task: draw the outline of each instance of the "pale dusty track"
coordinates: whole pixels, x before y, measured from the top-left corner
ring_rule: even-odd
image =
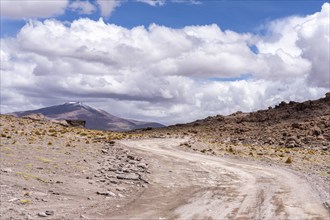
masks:
[[[148,139],[132,141],[122,141],[118,143],[141,152],[149,158],[151,172],[150,187],[136,199],[119,211],[108,213],[114,219],[244,219],[330,219],[329,211],[323,206],[320,198],[305,179],[296,175],[289,171],[278,167],[266,166],[255,163],[216,157],[182,150],[179,145],[184,139]]]

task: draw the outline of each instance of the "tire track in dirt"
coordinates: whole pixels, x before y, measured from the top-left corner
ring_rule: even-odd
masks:
[[[142,152],[149,158],[152,174],[150,187],[138,198],[117,212],[110,215],[114,219],[122,218],[129,219],[171,219],[175,218],[184,219],[311,219],[329,219],[330,215],[327,209],[322,205],[322,201],[306,180],[285,169],[255,163],[216,157],[193,152],[188,152],[180,149],[179,144],[188,140],[182,139],[144,139],[146,140],[133,140],[119,142],[126,147]]]

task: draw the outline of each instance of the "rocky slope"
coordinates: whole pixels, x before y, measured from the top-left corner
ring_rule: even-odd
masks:
[[[249,113],[237,112],[228,116],[219,115],[210,117],[190,123],[171,126],[162,129],[151,131],[151,133],[167,134],[182,134],[194,136],[211,143],[224,143],[252,145],[257,145],[279,146],[289,148],[293,148],[300,147],[318,149],[326,149],[330,148],[330,93],[327,93],[325,97],[318,100],[302,102],[303,103],[291,102],[287,103],[283,102],[273,108]]]
[[[1,156],[0,165],[0,219],[63,219],[104,218],[101,213],[119,209],[145,190],[148,186],[148,162],[142,155],[135,153],[116,143],[117,139],[128,138],[127,134],[102,131],[89,130],[81,128],[65,127],[49,121],[38,121],[5,115],[0,115],[0,152]]]
[[[159,129],[145,130],[141,133],[145,136],[162,138],[167,137],[181,137],[190,138],[190,140],[180,146],[183,148],[204,153],[218,156],[257,161],[265,163],[283,165],[295,170],[311,179],[320,178],[325,185],[329,186],[330,176],[330,93],[327,93],[325,97],[318,100],[308,101],[300,103],[293,102],[285,103],[283,102],[273,108],[249,113],[237,112],[228,116],[217,115],[201,120],[186,124],[180,124]]]
[[[19,117],[25,116],[31,114],[42,114],[50,119],[62,120],[60,119],[81,120],[86,121],[86,128],[93,129],[101,130],[124,131],[142,128],[146,128],[150,127],[153,128],[164,127],[161,124],[153,122],[147,122],[132,120],[125,119],[117,117],[103,110],[93,108],[85,104],[78,102],[72,102],[68,103],[65,103],[61,105],[52,106],[35,110],[25,111],[10,113],[12,115]]]

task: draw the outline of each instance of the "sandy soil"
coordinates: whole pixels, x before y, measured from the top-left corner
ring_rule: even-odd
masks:
[[[110,210],[115,210],[123,207],[147,188],[148,168],[143,157],[118,146],[111,140],[124,137],[119,133],[65,127],[49,122],[20,119],[8,116],[1,116],[0,155],[0,219],[90,219],[104,219],[109,217],[103,214]]]
[[[38,122],[1,115],[0,156],[0,219],[268,219],[330,219],[330,212],[323,206],[324,198],[311,185],[310,180],[283,167],[238,159],[220,157],[199,153],[182,145],[190,140],[183,138],[154,138],[133,140],[134,136],[129,136],[130,140],[111,140],[125,138],[123,134],[65,127],[48,122]],[[329,192],[329,188],[325,187],[323,192]]]
[[[149,159],[152,174],[151,185],[140,197],[122,209],[108,214],[111,219],[170,219],[174,218],[185,219],[329,219],[330,215],[328,210],[322,205],[323,201],[304,178],[298,176],[285,169],[248,162],[220,158],[193,152],[184,151],[177,146],[185,140],[179,139],[147,139],[135,141],[120,141],[122,145],[143,152]]]

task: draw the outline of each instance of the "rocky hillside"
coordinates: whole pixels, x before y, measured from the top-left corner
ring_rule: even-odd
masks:
[[[163,127],[163,125],[158,123],[152,122],[147,122],[132,120],[125,119],[117,117],[103,110],[97,109],[82,103],[78,102],[69,102],[61,105],[57,105],[39,109],[35,110],[24,111],[11,113],[13,115],[19,117],[25,116],[31,114],[42,114],[49,119],[61,120],[62,119],[78,120],[82,120],[86,121],[86,128],[100,130],[125,131],[142,128],[147,128],[149,127],[154,128]]]
[[[117,139],[132,137],[123,133],[104,131],[89,130],[83,128],[67,127],[48,121],[41,121],[4,115],[0,115],[0,152],[1,156],[0,165],[0,219],[41,219],[101,219],[105,217],[100,214],[115,210],[132,202],[132,198],[148,187],[148,164],[144,157],[116,144]]]
[[[178,134],[190,135],[208,142],[222,144],[229,143],[233,144],[258,145],[282,146],[288,148],[302,147],[309,148],[330,148],[330,93],[327,93],[325,97],[318,100],[310,101],[306,101],[301,103],[295,102],[288,102],[290,103],[281,102],[273,108],[269,107],[268,109],[249,113],[237,112],[228,116],[224,116],[220,115],[209,117],[205,119],[186,124],[180,124],[157,130],[151,131],[151,133]]]

